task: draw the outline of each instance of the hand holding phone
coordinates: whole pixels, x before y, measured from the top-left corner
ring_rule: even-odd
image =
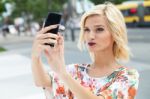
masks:
[[[44,27],[50,26],[51,25],[60,24],[61,18],[62,15],[57,13],[53,13],[52,12],[48,13],[48,17],[47,15],[45,22],[44,23]],[[57,28],[49,30],[49,31],[46,32],[48,33],[52,33],[57,34],[58,33],[59,25]],[[54,47],[54,44],[50,43],[51,44],[46,43],[45,45],[51,45],[49,46]]]

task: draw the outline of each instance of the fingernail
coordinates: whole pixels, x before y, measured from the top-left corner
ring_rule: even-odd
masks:
[[[62,31],[66,30],[65,29],[65,26],[61,25],[59,25],[59,29]]]

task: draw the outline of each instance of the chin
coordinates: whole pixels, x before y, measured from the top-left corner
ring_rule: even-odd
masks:
[[[102,52],[108,50],[107,48],[98,48],[94,47],[92,48],[88,48],[89,51],[93,53]]]
[[[89,48],[87,49],[91,52],[97,52],[99,50],[95,48]]]

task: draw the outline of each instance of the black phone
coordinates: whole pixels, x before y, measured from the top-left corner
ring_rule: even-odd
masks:
[[[62,15],[58,13],[53,12],[49,12],[47,17],[46,18],[46,19],[44,23],[44,27],[46,27],[50,25],[60,24],[61,19]],[[57,28],[47,31],[47,33],[52,33],[57,34],[59,29],[59,25]],[[51,45],[49,46],[54,47],[54,44],[47,44],[46,42],[46,45]]]

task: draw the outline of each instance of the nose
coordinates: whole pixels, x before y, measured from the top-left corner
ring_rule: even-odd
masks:
[[[90,39],[95,39],[95,33],[92,31],[90,31],[89,36]]]

